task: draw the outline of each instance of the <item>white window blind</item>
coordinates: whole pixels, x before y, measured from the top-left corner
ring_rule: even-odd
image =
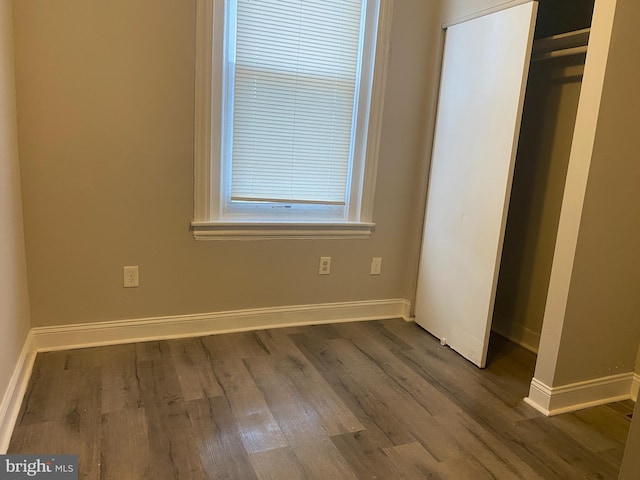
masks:
[[[363,17],[366,0],[237,0],[230,22],[235,24],[235,34],[228,37],[229,47],[228,86],[232,91],[228,98],[227,113],[232,119],[233,130],[227,134],[227,152],[230,156],[230,200],[235,201],[344,205],[347,201],[351,159],[354,147],[354,121],[357,104]]]

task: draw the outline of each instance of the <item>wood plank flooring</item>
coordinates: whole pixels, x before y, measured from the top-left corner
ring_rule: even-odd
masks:
[[[531,353],[498,337],[493,338],[487,370],[479,370],[416,326],[398,319],[270,330],[74,350],[39,354],[8,453],[79,453],[80,479],[334,479],[616,479],[630,422],[633,402],[622,402],[547,419],[521,401],[527,393],[535,359]]]

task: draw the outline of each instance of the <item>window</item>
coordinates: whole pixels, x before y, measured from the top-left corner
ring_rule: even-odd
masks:
[[[367,237],[373,229],[372,209],[391,7],[388,0],[199,0],[198,5],[196,79],[195,190],[194,234],[196,238],[266,238]]]

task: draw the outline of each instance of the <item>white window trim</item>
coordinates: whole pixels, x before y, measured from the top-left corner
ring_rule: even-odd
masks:
[[[373,220],[373,208],[379,148],[390,47],[391,22],[394,0],[380,0],[380,5],[375,60],[368,124],[365,160],[361,191],[352,193],[350,220],[337,222],[321,221],[316,222],[294,221],[256,221],[216,219],[219,199],[212,198],[211,184],[220,182],[220,168],[212,168],[212,152],[220,150],[221,110],[220,98],[213,98],[213,84],[222,85],[222,70],[213,66],[222,64],[222,59],[213,57],[223,49],[213,49],[214,42],[222,42],[224,31],[224,0],[197,0],[195,84],[194,175],[194,219],[191,224],[195,239],[203,240],[242,239],[309,238],[369,238],[375,227]]]

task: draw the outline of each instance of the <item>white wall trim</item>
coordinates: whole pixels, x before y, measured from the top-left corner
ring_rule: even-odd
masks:
[[[397,318],[410,319],[410,301],[406,299],[379,300],[251,309],[187,315],[147,318],[47,327],[32,328],[35,351],[48,351],[175,338],[197,336],[293,326]]]
[[[526,403],[547,416],[551,416],[632,398],[632,393],[636,377],[634,373],[630,372],[554,387],[548,386],[535,378],[531,382],[529,396],[524,399]]]
[[[369,114],[367,122],[367,129],[365,145],[365,164],[363,172],[360,215],[360,221],[367,222],[372,222],[375,197],[375,191],[378,168],[384,109],[389,67],[391,56],[391,41],[392,23],[395,0],[382,0],[379,5],[378,22],[378,30],[376,38],[376,47],[373,80],[371,87],[371,97]]]
[[[191,225],[195,240],[266,240],[286,238],[291,239],[366,239],[370,237],[375,227],[375,223],[369,222],[255,222],[230,221],[193,221]]]
[[[8,448],[14,426],[20,410],[22,402],[32,370],[36,354],[33,345],[33,334],[29,332],[22,349],[0,407],[0,454],[5,454]]]

